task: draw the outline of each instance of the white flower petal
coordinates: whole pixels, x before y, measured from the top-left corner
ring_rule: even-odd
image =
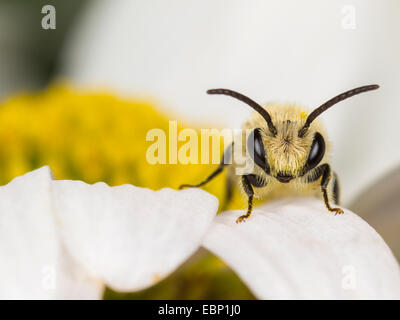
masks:
[[[334,216],[328,213],[319,199],[300,199],[287,199],[265,205],[255,209],[253,215],[244,223],[237,225],[234,220],[243,212],[239,211],[225,212],[216,217],[211,228],[204,241],[204,246],[227,262],[238,274],[256,296],[262,299],[307,299],[311,298],[322,299],[400,299],[400,269],[392,253],[380,236],[362,219],[346,209],[343,215]]]
[[[0,299],[97,299],[103,297],[104,283],[115,289],[134,291],[155,283],[171,272],[198,248],[217,211],[218,199],[201,190],[191,189],[178,192],[170,189],[163,189],[157,192],[129,185],[110,187],[103,183],[91,185],[78,181],[54,181],[49,167],[44,167],[12,180],[8,185],[0,187]]]
[[[84,270],[80,269],[67,253],[59,240],[55,218],[51,206],[50,188],[51,184],[51,171],[47,166],[10,181],[8,185],[0,187],[0,299],[64,299],[69,298],[84,299],[101,298],[103,290],[103,285],[88,278]]]
[[[85,269],[92,277],[103,279],[108,286],[120,291],[131,291],[138,290],[155,283],[170,273],[189,257],[199,246],[218,209],[218,200],[204,191],[197,189],[178,191],[167,189],[156,191],[127,185],[111,187],[101,182],[91,185],[78,181],[53,181],[52,186],[54,208],[60,223],[62,238],[69,252]]]

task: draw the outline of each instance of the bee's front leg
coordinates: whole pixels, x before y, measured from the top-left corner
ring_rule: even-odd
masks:
[[[263,187],[267,185],[267,183],[256,176],[252,174],[248,175],[243,175],[241,178],[243,188],[245,192],[248,197],[248,206],[247,213],[237,218],[236,223],[242,222],[246,219],[250,217],[252,211],[253,205],[254,191],[253,186],[256,187]]]
[[[339,208],[332,208],[329,203],[328,190],[328,185],[331,180],[332,175],[332,171],[329,165],[330,164],[323,164],[319,167],[322,175],[321,184],[321,190],[323,194],[323,196],[324,202],[328,210],[335,213],[335,215],[338,214],[343,214],[343,210]],[[335,189],[338,189],[338,187],[334,187],[334,196],[337,202],[339,197],[338,192],[338,190],[336,190],[336,195],[335,193]],[[337,181],[333,181],[336,183],[337,185]],[[336,176],[335,179],[337,179]]]
[[[247,213],[237,218],[236,223],[238,223],[242,222],[249,217],[250,217],[253,206],[253,202],[254,192],[253,188],[248,178],[248,176],[244,175],[241,179],[244,191],[248,197],[248,206]]]

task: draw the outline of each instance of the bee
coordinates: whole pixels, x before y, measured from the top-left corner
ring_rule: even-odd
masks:
[[[237,176],[234,171],[235,163],[227,160],[232,156],[233,142],[225,151],[218,168],[213,172],[202,182],[196,185],[181,185],[180,189],[187,187],[201,187],[213,179],[227,167],[229,167],[227,177],[227,201],[231,196],[235,180],[238,180],[239,187],[247,196],[248,201],[247,212],[236,219],[236,223],[242,222],[249,218],[252,212],[254,198],[273,198],[286,196],[303,195],[322,197],[328,211],[337,214],[342,214],[343,210],[337,207],[332,207],[330,203],[339,204],[339,183],[337,175],[331,168],[329,161],[330,146],[324,128],[318,118],[322,113],[337,103],[355,95],[372,90],[378,89],[379,85],[367,85],[347,91],[336,96],[318,107],[310,113],[302,107],[295,104],[269,104],[264,107],[242,94],[228,89],[211,89],[206,92],[212,95],[226,95],[238,99],[255,110],[242,126],[242,131],[251,130],[243,147],[248,150],[254,163],[254,169],[252,173]]]

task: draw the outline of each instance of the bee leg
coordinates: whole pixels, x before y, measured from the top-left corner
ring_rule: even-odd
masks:
[[[248,177],[249,176],[242,176],[242,182],[244,190],[248,197],[248,206],[247,213],[237,218],[236,223],[239,223],[245,221],[245,219],[249,218],[251,214],[253,206],[253,202],[254,192],[252,185],[249,180]]]
[[[322,190],[324,202],[328,210],[335,213],[335,215],[338,214],[343,214],[343,210],[339,208],[332,208],[329,203],[328,192],[328,185],[331,179],[332,173],[331,169],[329,165],[330,164],[324,164],[320,167],[324,166],[322,169],[321,190]],[[335,181],[337,181],[337,176],[336,178],[334,173],[334,188],[332,189],[335,189]]]
[[[334,177],[333,184],[333,188],[332,190],[335,204],[338,205],[340,202],[340,189],[338,177],[336,173],[334,171],[333,175]]]
[[[195,188],[200,187],[206,184],[214,178],[223,171],[224,167],[228,165],[232,161],[230,161],[232,154],[232,148],[233,142],[225,151],[223,156],[217,169],[208,176],[205,180],[200,183],[195,185],[185,184],[181,185],[178,189],[189,188]]]

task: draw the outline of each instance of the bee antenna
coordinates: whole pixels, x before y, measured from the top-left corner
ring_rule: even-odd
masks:
[[[269,130],[275,137],[277,133],[277,130],[273,123],[269,114],[263,107],[251,99],[244,95],[229,89],[211,89],[206,91],[209,94],[218,94],[227,95],[237,99],[245,103],[251,107],[261,115],[266,121],[268,125]]]
[[[306,120],[305,125],[299,130],[298,135],[299,137],[303,137],[307,131],[312,121],[316,118],[322,113],[334,105],[348,98],[353,96],[364,92],[378,89],[380,85],[373,84],[375,85],[369,85],[358,87],[340,94],[331,99],[320,106],[310,113]]]

